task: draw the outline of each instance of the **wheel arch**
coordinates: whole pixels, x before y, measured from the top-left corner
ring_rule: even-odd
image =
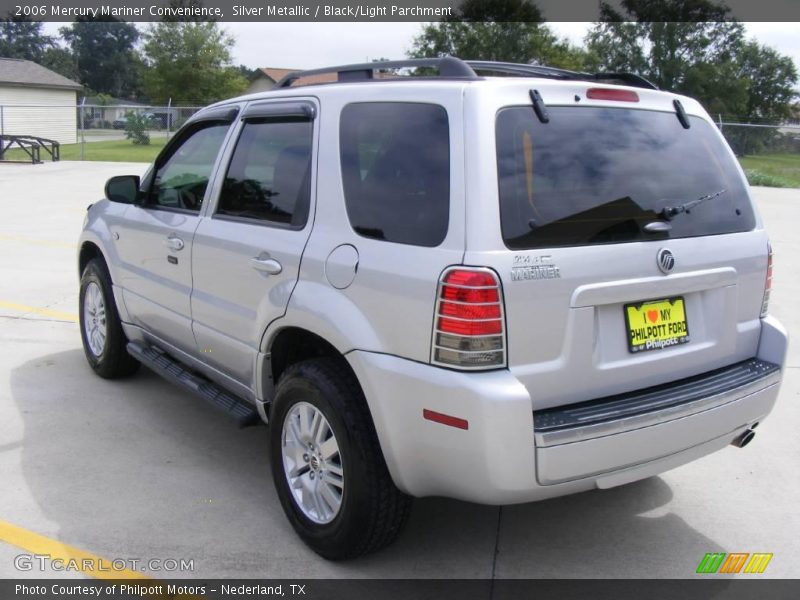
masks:
[[[100,259],[104,264],[109,277],[111,281],[114,298],[119,315],[123,322],[129,322],[129,317],[122,293],[122,289],[119,285],[115,274],[114,265],[105,252],[101,241],[93,236],[88,236],[86,230],[79,243],[78,260],[78,278],[80,280],[87,265],[94,259]]]
[[[109,266],[105,256],[99,246],[94,241],[86,240],[81,243],[78,258],[78,276],[81,277],[86,267],[91,260],[95,258],[99,258],[102,259],[108,269]]]
[[[276,329],[269,338],[267,345],[266,359],[268,363],[269,378],[275,385],[288,367],[304,360],[326,357],[339,360],[343,366],[352,372],[352,369],[345,357],[345,353],[322,336],[308,329],[294,325],[288,325]]]

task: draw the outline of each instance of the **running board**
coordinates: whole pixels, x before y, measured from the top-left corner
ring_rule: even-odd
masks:
[[[170,357],[158,348],[137,342],[130,342],[127,346],[128,352],[139,361],[163,377],[202,398],[234,419],[240,427],[255,425],[259,420],[255,407],[206,379],[191,372],[183,365]]]

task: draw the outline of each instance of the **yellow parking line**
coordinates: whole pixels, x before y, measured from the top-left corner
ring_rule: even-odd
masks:
[[[70,570],[77,570],[88,576],[98,579],[134,579],[153,580],[138,572],[128,569],[112,570],[112,562],[86,551],[46,537],[4,521],[0,520],[0,541],[20,548],[32,554],[48,556],[50,561],[60,561],[62,565]]]
[[[0,234],[0,241],[13,241],[31,244],[53,247],[58,247],[74,249],[77,248],[77,244],[64,242],[55,240],[51,240],[34,238],[30,238],[22,236]]]
[[[61,570],[78,571],[89,577],[101,580],[136,580],[141,581],[137,589],[132,589],[129,594],[155,600],[206,600],[206,596],[196,595],[183,591],[170,591],[168,586],[162,581],[145,575],[132,569],[114,567],[114,562],[86,551],[1,520],[0,521],[0,541],[15,546],[35,556],[47,556],[51,565],[57,561]]]
[[[53,309],[37,307],[0,300],[0,309],[4,308],[28,314],[35,314],[65,321],[76,322],[78,321],[78,315],[74,313],[70,313]]]

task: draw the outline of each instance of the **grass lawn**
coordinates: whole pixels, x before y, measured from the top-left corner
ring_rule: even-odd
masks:
[[[151,138],[151,143],[145,146],[135,145],[129,140],[114,140],[98,142],[86,142],[84,152],[84,160],[91,161],[132,162],[152,162],[158,153],[166,143],[166,138]],[[81,160],[81,144],[76,144],[61,145],[60,152],[61,160]],[[11,160],[28,160],[28,155],[18,148],[6,152],[6,159]],[[46,162],[50,159],[46,151],[40,150],[41,159]]]
[[[768,154],[741,157],[740,162],[747,175],[751,185],[765,185],[775,187],[800,187],[800,153]]]

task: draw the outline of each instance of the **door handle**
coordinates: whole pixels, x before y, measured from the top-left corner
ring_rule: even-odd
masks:
[[[254,257],[250,259],[251,265],[257,270],[272,275],[276,275],[282,272],[282,265],[276,260],[271,258],[267,255],[259,255],[261,256]]]
[[[165,244],[170,250],[175,251],[181,251],[184,247],[184,242],[181,238],[171,235],[166,238]]]

